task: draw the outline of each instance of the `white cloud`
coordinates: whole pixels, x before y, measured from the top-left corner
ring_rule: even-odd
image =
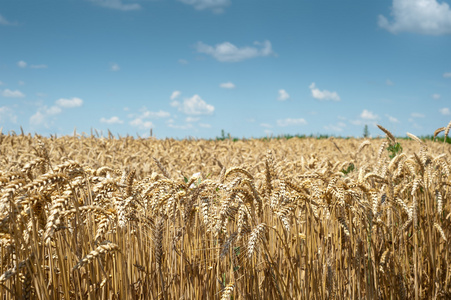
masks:
[[[56,115],[61,113],[62,111],[62,109],[60,107],[56,106],[52,106],[49,108],[47,108],[44,110],[47,115]]]
[[[391,123],[400,123],[400,121],[396,118],[390,115],[386,114],[385,116],[388,118]]]
[[[135,120],[130,121],[130,125],[137,127],[141,129],[149,129],[154,127],[153,123],[150,121],[145,121],[140,118],[133,119]]]
[[[188,61],[184,59],[179,59],[178,62],[183,65],[189,64],[188,63]]]
[[[411,117],[416,118],[424,118],[425,116],[424,114],[413,112],[412,114],[411,112]]]
[[[48,68],[48,66],[44,64],[41,64],[37,65],[30,65],[30,68],[37,69],[43,69]]]
[[[181,2],[186,4],[191,5],[197,10],[201,10],[210,9],[215,13],[220,13],[224,12],[224,8],[230,5],[230,0],[178,0]]]
[[[20,81],[19,80],[18,85],[22,86],[26,84],[25,83],[24,81]]]
[[[277,120],[277,125],[281,127],[292,126],[299,125],[303,125],[307,124],[307,122],[306,120],[302,118],[295,119],[289,118],[285,118],[287,119]]]
[[[141,5],[136,3],[130,4],[126,4],[122,3],[122,0],[90,0],[90,1],[99,6],[112,9],[124,11],[128,11],[137,10],[141,9]]]
[[[75,97],[74,97],[70,99],[59,98],[56,102],[55,102],[58,106],[66,108],[71,108],[78,107],[82,106],[83,102],[83,100],[79,98]]]
[[[226,83],[221,83],[220,86],[221,88],[228,89],[233,89],[235,88],[235,84],[234,84],[231,82],[224,82]]]
[[[7,119],[8,120],[13,123],[16,123],[17,121],[17,117],[14,113],[9,107],[3,106],[4,107],[0,107],[0,123],[5,123]]]
[[[0,82],[0,86],[3,85],[5,84],[1,81]]]
[[[110,70],[113,71],[119,71],[120,69],[119,65],[116,63],[111,63],[110,66]]]
[[[201,123],[199,123],[199,127],[206,128],[211,128],[211,124]]]
[[[170,97],[171,100],[173,100],[180,96],[181,94],[181,92],[177,90],[176,90],[174,91],[173,91]]]
[[[361,118],[365,120],[374,120],[378,119],[378,115],[375,114],[370,111],[369,111],[365,109],[364,109],[360,115]]]
[[[438,35],[451,34],[451,11],[449,6],[445,1],[429,0],[393,0],[393,4],[391,10],[391,14],[394,20],[390,21],[384,16],[380,15],[379,14],[378,25],[392,33],[407,32],[417,33],[427,35]]]
[[[341,100],[339,96],[336,92],[331,92],[327,90],[324,90],[322,91],[317,88],[314,82],[308,87],[311,89],[311,90],[313,98],[314,98],[318,100],[326,100],[339,101]]]
[[[51,106],[50,108],[44,105],[40,107],[36,113],[30,117],[30,124],[35,125],[42,125],[48,128],[49,127],[53,124],[53,122],[48,120],[49,117],[59,115],[62,111],[61,107],[55,106]]]
[[[33,125],[40,125],[45,122],[45,118],[44,114],[39,111],[38,110],[35,114],[30,117],[30,123]]]
[[[123,121],[118,118],[120,117],[114,116],[110,117],[112,118],[107,119],[102,117],[100,120],[101,123],[112,124],[123,124]]]
[[[331,131],[342,132],[343,130],[343,128],[339,126],[331,124],[329,125],[327,125],[323,127],[326,130]]]
[[[273,126],[267,123],[261,123],[260,126],[266,128],[272,128]]]
[[[395,84],[389,79],[386,80],[386,85],[391,86],[392,86]]]
[[[443,77],[446,78],[451,78],[451,72],[447,72],[443,74]]]
[[[24,61],[20,61],[16,64],[21,68],[26,68],[27,67],[27,63]]]
[[[280,101],[284,101],[290,98],[290,95],[285,91],[287,90],[281,89],[278,91],[278,95],[277,100]]]
[[[0,16],[0,25],[7,25],[11,26],[13,25],[17,25],[17,23],[15,22],[11,22],[6,19],[6,18],[1,15]]]
[[[361,119],[357,119],[355,120],[349,120],[350,123],[354,125],[363,125],[364,123]]]
[[[332,124],[324,126],[324,129],[332,131],[341,132],[345,129],[343,128],[347,126],[346,125],[344,122],[339,122],[336,124]]]
[[[196,48],[199,53],[210,55],[220,62],[237,62],[257,57],[263,57],[268,56],[274,54],[270,41],[267,40],[262,43],[254,42],[254,46],[255,45],[259,47],[250,47],[248,46],[240,48],[228,42],[223,42],[225,43],[215,45],[214,47],[200,42],[197,43]]]
[[[442,108],[439,110],[442,115],[450,115],[451,113],[449,108]]]
[[[21,98],[25,97],[25,94],[18,90],[14,90],[6,89],[2,91],[2,96],[8,98]]]
[[[149,111],[145,109],[144,110],[140,118],[166,118],[170,116],[170,113],[165,111],[160,110],[157,112]]]
[[[440,99],[441,97],[441,95],[439,94],[435,94],[437,93],[433,94],[430,96],[434,99]]]
[[[214,111],[214,106],[211,105],[206,103],[199,95],[196,94],[190,98],[185,98],[182,104],[178,101],[173,101],[170,105],[177,108],[177,109],[185,114],[190,115],[209,115],[213,113]]]
[[[45,105],[40,105],[36,113],[30,117],[30,124],[35,125],[42,125],[48,128],[53,125],[54,118],[50,120],[50,117],[54,117],[62,113],[63,108],[72,108],[82,106],[83,102],[84,101],[80,99],[75,97],[71,99],[64,99],[62,98],[55,101],[55,105],[49,107]]]
[[[187,122],[196,122],[200,120],[200,118],[198,117],[188,117],[184,120]]]

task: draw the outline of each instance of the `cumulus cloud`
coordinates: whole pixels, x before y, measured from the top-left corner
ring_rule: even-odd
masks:
[[[248,46],[240,48],[234,45],[229,42],[224,42],[224,43],[213,46],[208,45],[201,42],[197,42],[196,49],[199,53],[203,53],[213,57],[217,60],[221,62],[237,62],[257,57],[263,57],[268,56],[274,54],[270,41],[267,40],[261,43],[259,42],[254,42],[255,47]]]
[[[378,24],[380,27],[385,29],[394,34],[401,32],[408,32],[417,33],[425,35],[438,35],[451,34],[451,11],[449,5],[445,1],[429,0],[393,0],[393,4],[391,10],[391,14],[394,20],[390,21],[384,16],[379,14]]]
[[[184,59],[179,59],[178,62],[183,65],[189,64],[188,63],[188,61]]]
[[[55,102],[58,106],[66,108],[70,108],[79,107],[83,105],[83,100],[79,98],[75,97],[69,99],[60,98]]]
[[[6,89],[2,91],[2,96],[8,98],[21,98],[25,97],[25,93],[24,95],[21,91],[17,90],[14,90]]]
[[[89,0],[93,3],[99,6],[111,9],[123,11],[128,11],[137,10],[141,9],[141,5],[136,3],[130,4],[126,4],[122,3],[122,0]]]
[[[204,128],[211,128],[211,124],[203,123],[199,123],[199,127]]]
[[[377,115],[372,112],[365,109],[364,109],[360,115],[361,118],[365,120],[374,120],[378,119],[378,115]]]
[[[434,99],[440,99],[441,97],[441,95],[439,94],[435,94],[437,93],[433,94],[430,96]]]
[[[150,111],[146,109],[143,109],[142,116],[141,114],[140,118],[166,118],[170,116],[170,113],[162,110],[160,110],[157,112]]]
[[[173,100],[177,98],[181,95],[181,92],[177,90],[176,90],[174,91],[173,91],[170,97],[171,100]]]
[[[134,120],[130,121],[130,125],[135,126],[133,127],[138,127],[140,129],[149,129],[154,127],[153,123],[150,121],[146,121],[140,118],[135,118]]]
[[[346,126],[347,125],[343,122],[339,122],[336,124],[332,124],[324,126],[323,128],[329,131],[342,132]]]
[[[443,77],[446,78],[451,78],[451,72],[447,72],[443,74]]]
[[[36,113],[30,117],[30,125],[42,125],[48,128],[53,125],[56,116],[62,113],[64,109],[78,107],[82,106],[83,100],[79,98],[73,97],[75,98],[67,99],[61,98],[55,101],[55,105],[49,107],[46,105],[40,105]]]
[[[388,118],[391,123],[400,123],[400,121],[396,118],[390,115],[386,114],[385,116]]]
[[[112,117],[108,119],[103,117],[100,120],[101,123],[112,124],[123,124],[123,121],[119,119],[120,118],[116,116],[112,116]]]
[[[235,88],[235,84],[234,84],[231,82],[224,82],[226,83],[221,83],[220,86],[221,88],[228,89],[233,89]]]
[[[0,86],[3,85],[5,84],[1,81],[0,82]]]
[[[200,118],[198,117],[188,117],[184,120],[187,122],[196,122],[200,120]]]
[[[443,115],[450,115],[451,113],[449,108],[442,108],[438,111]]]
[[[110,66],[110,70],[113,71],[119,71],[120,69],[119,65],[116,63],[111,63]]]
[[[181,2],[192,6],[197,10],[202,10],[209,9],[215,13],[220,13],[224,12],[224,8],[230,5],[230,0],[178,0]]]
[[[386,85],[391,86],[392,86],[395,84],[389,79],[386,80]]]
[[[59,114],[63,111],[60,107],[56,106],[46,107],[48,106],[43,106],[39,108],[39,109],[35,114],[30,117],[30,124],[35,125],[43,125],[46,127],[48,127],[52,125],[53,121],[49,121],[48,118]]]
[[[261,123],[260,126],[266,128],[272,128],[272,125],[271,125],[267,123]]]
[[[292,118],[287,118],[285,119],[277,120],[277,125],[281,127],[292,126],[299,125],[303,125],[307,124],[307,121],[305,119],[301,118],[294,119]]]
[[[318,100],[324,100],[339,101],[341,100],[339,96],[336,92],[331,92],[327,90],[322,90],[322,91],[317,88],[314,82],[309,86],[313,97],[314,98]]]
[[[424,118],[425,116],[425,115],[420,113],[414,112],[412,114],[411,112],[411,117],[416,118]]]
[[[278,95],[277,100],[280,101],[284,101],[290,98],[290,95],[285,91],[287,90],[281,89],[278,91]]]
[[[4,17],[0,14],[0,25],[5,25],[10,26],[17,25],[17,23],[15,22],[11,22],[9,21]]]
[[[190,98],[187,98],[182,101],[184,102],[175,101],[171,102],[171,106],[175,107],[177,109],[185,114],[190,115],[209,115],[213,113],[214,111],[214,106],[211,105],[206,103],[199,95],[196,94]]]
[[[17,117],[14,113],[13,110],[6,106],[2,106],[4,107],[0,107],[0,123],[4,123],[8,120],[13,123],[16,123],[17,121]]]
[[[26,68],[27,67],[27,63],[26,62],[21,60],[22,61],[20,61],[17,63],[18,67],[22,68]]]

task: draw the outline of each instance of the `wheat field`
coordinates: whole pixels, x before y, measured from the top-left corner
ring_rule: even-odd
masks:
[[[37,135],[0,134],[0,299],[451,299],[451,265],[450,144],[421,140],[409,133],[409,139],[398,140],[382,126],[387,138],[373,139],[285,139],[224,141],[94,137],[86,134],[47,138]],[[450,125],[435,132],[448,134]]]

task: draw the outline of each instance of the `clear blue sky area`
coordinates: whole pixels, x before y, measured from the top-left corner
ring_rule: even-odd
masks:
[[[115,134],[149,136],[151,128],[156,138],[183,137],[213,138],[220,135],[222,129],[237,137],[259,137],[284,134],[326,134],[338,136],[361,136],[366,123],[372,136],[382,134],[375,125],[380,124],[401,137],[407,132],[419,135],[432,134],[435,129],[447,125],[451,119],[451,0],[384,0],[372,1],[350,0],[116,0],[2,0],[0,4],[0,125],[4,133],[13,130],[49,135],[70,135],[76,126],[78,132],[90,133],[91,129],[106,133],[108,129]]]

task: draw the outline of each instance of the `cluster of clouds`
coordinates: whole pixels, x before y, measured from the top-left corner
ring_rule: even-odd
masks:
[[[451,33],[451,10],[447,2],[438,0],[393,0],[391,10],[391,17],[390,19],[383,15],[379,15],[377,22],[380,27],[394,34],[402,32],[409,32],[427,35],[442,35]],[[227,7],[231,5],[231,0],[179,0],[177,1],[190,6],[197,10],[208,10],[214,13],[223,13]],[[134,11],[142,9],[141,3],[126,3],[122,0],[88,0],[98,6],[121,11]],[[16,23],[8,21],[7,19],[0,15],[0,24],[5,25],[15,25]]]
[[[437,0],[393,0],[391,10],[391,19],[383,15],[379,15],[377,20],[378,26],[394,34],[404,32],[409,32],[427,35],[438,35],[451,34],[451,10],[448,2]],[[231,0],[179,0],[177,1],[191,6],[197,10],[208,10],[214,13],[223,13],[227,7],[231,5]],[[124,11],[133,11],[143,9],[140,3],[126,3],[122,0],[88,0],[97,6]],[[9,21],[0,14],[0,24],[7,25],[15,25],[15,23]],[[204,47],[200,44],[201,50],[206,50],[213,56],[219,50]],[[223,46],[231,46],[227,44]],[[220,58],[222,56],[217,54]]]
[[[197,94],[196,94],[189,98],[186,98],[181,101],[177,100],[181,93],[180,91],[174,91],[170,97],[172,101],[170,104],[173,107],[177,108],[181,112],[187,115],[212,115],[215,109],[213,105],[207,103]]]
[[[39,105],[38,109],[36,113],[30,117],[30,124],[36,126],[43,126],[47,128],[53,125],[54,121],[54,117],[62,113],[64,109],[70,109],[80,107],[83,105],[83,100],[76,97],[74,97],[69,99],[61,98],[55,101],[54,105],[49,107],[46,105]]]
[[[202,117],[211,115],[214,113],[215,109],[213,105],[209,104],[197,94],[181,100],[181,91],[175,90],[170,94],[170,106],[174,108],[185,116],[184,123],[180,124],[175,123],[179,116],[163,110],[155,111],[151,111],[144,107],[140,111],[139,113],[132,113],[128,114],[129,121],[128,124],[141,130],[147,130],[155,127],[154,120],[159,119],[166,119],[165,123],[169,128],[185,130],[194,128],[194,123],[197,123],[198,127],[203,128],[211,128],[210,124],[200,122]],[[100,118],[100,123],[111,125],[120,125],[126,123],[116,115],[108,118],[104,117]],[[224,88],[234,88],[233,83],[228,82]]]
[[[270,41],[266,40],[262,42],[255,41],[253,46],[238,47],[230,42],[224,42],[213,46],[205,44],[202,42],[198,42],[196,46],[195,46],[198,53],[206,54],[211,56],[220,62],[239,62],[248,59],[259,57],[264,57],[272,55],[276,55],[272,49],[272,45]]]

